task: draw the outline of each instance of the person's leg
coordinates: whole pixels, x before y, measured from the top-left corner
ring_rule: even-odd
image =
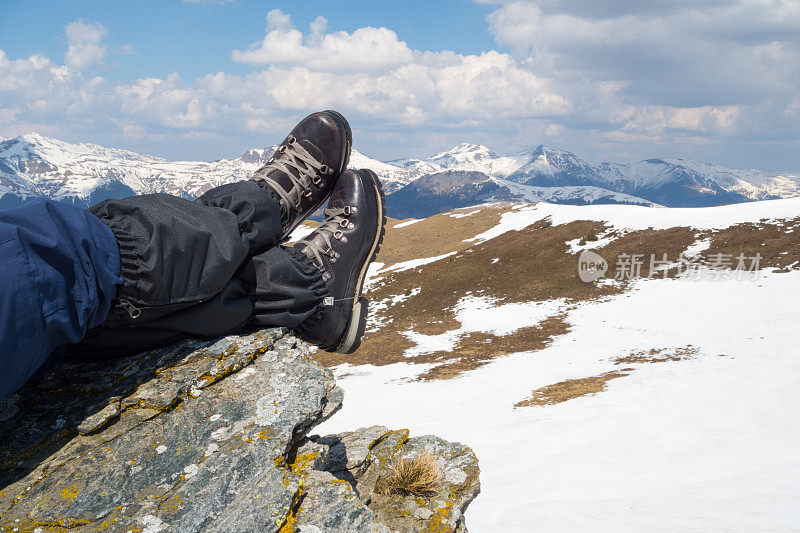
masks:
[[[211,189],[196,199],[194,203],[213,208],[218,208],[229,211],[235,215],[239,233],[247,251],[247,255],[253,255],[267,248],[275,246],[282,238],[282,231],[287,215],[287,211],[281,207],[277,193],[267,187],[263,187],[254,181],[240,181],[223,185]]]
[[[321,302],[324,289],[318,271],[305,256],[276,245],[283,232],[283,211],[272,190],[251,180],[213,188],[193,202],[165,195],[152,195],[107,201],[92,208],[113,231],[120,243],[123,283],[117,294],[129,307],[115,311],[106,323],[91,330],[69,356],[74,359],[102,359],[145,351],[190,336],[211,338],[240,330],[248,322],[255,327],[293,327],[312,315]]]
[[[89,331],[83,341],[71,350],[70,357],[74,360],[96,360],[141,352],[189,337],[211,338],[239,331],[244,328],[283,327],[293,328],[322,312],[323,300],[327,293],[320,271],[304,253],[278,245],[248,259],[226,287],[211,299],[133,327],[120,324],[107,324]]]
[[[98,325],[106,318],[121,280],[118,245],[110,229],[85,210],[70,205],[49,201],[36,201],[16,209],[0,212],[0,263],[2,270],[0,277],[0,399],[15,391],[39,369],[54,352],[61,352],[68,343],[78,342],[88,329]]]
[[[117,292],[117,300],[107,320],[90,331],[81,342],[69,351],[73,359],[106,359],[139,352],[169,343],[191,335],[210,337],[225,334],[241,326],[251,314],[252,303],[237,276],[254,254],[277,244],[282,230],[282,210],[274,194],[251,180],[213,188],[194,202],[167,194],[152,194],[102,202],[89,209],[109,228],[119,243],[122,283]]]

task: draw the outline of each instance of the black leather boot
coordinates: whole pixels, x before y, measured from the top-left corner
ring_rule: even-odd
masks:
[[[298,326],[294,331],[299,337],[328,351],[343,353],[352,353],[359,347],[365,328],[369,301],[361,295],[368,267],[376,256],[384,235],[386,218],[385,201],[381,184],[375,173],[369,170],[349,170],[338,179],[325,212],[325,221],[313,232],[295,244],[296,248],[306,254],[319,268],[328,291],[321,312]]]
[[[281,239],[285,240],[298,225],[320,207],[329,196],[336,182],[348,163],[352,141],[351,129],[345,118],[339,112],[329,110],[310,114],[296,126],[274,153],[265,166],[258,170],[252,179],[261,185],[270,187],[277,194],[284,212],[283,228]]]

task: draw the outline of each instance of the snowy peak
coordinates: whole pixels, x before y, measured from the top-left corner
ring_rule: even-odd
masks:
[[[493,153],[484,145],[466,143],[462,143],[447,151],[441,152],[431,157],[430,160],[437,160],[449,158],[464,160],[471,159],[496,158],[497,156]]]
[[[540,145],[529,152],[528,162],[518,168],[508,176],[509,181],[528,182],[532,185],[544,186],[577,185],[587,184],[591,181],[590,177],[593,172],[591,165],[570,152]],[[545,179],[537,180],[533,178],[546,175]],[[565,174],[572,178],[565,180]],[[559,183],[566,180],[570,183]]]
[[[265,164],[271,156],[275,149],[275,147],[268,147],[264,149],[251,149],[242,154],[238,159],[244,163],[251,164]]]
[[[391,163],[414,171],[421,175],[431,174],[448,170],[456,170],[481,172],[493,177],[504,178],[525,162],[526,155],[522,154],[514,154],[506,156],[498,156],[485,146],[476,144],[462,143],[449,150],[437,154],[427,159],[405,159],[393,161]]]
[[[530,151],[530,161],[542,161],[554,167],[561,168],[572,165],[581,166],[588,165],[588,163],[569,151],[550,147],[541,144]]]
[[[419,177],[419,173],[412,169],[380,161],[367,156],[354,149],[351,152],[349,164],[349,168],[368,168],[374,171],[378,175],[382,182],[386,192],[391,192],[404,186]]]

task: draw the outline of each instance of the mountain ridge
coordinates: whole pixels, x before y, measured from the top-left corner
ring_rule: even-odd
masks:
[[[445,172],[473,172],[470,183],[482,176],[487,188],[502,189],[493,197],[482,194],[463,198],[460,202],[484,203],[493,199],[585,204],[594,203],[626,203],[691,207],[800,196],[800,179],[793,173],[778,173],[749,169],[732,169],[679,157],[652,158],[633,163],[589,163],[569,151],[538,145],[530,149],[500,156],[481,144],[463,143],[425,159],[399,159],[383,162],[353,150],[349,166],[356,168],[372,168],[382,180],[388,194],[399,192],[423,177]],[[212,161],[177,161],[89,143],[70,143],[32,132],[10,139],[0,139],[0,209],[7,209],[41,197],[87,206],[107,198],[158,192],[193,198],[215,186],[249,177],[269,158],[275,147],[251,148],[235,158]],[[399,199],[408,196],[413,188],[396,197],[395,216],[403,216],[406,208]],[[441,206],[430,206],[433,213],[452,204],[444,200]],[[445,191],[430,189],[432,196],[442,195]]]

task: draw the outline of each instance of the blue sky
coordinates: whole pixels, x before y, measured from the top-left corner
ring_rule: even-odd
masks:
[[[297,27],[306,27],[318,16],[326,17],[330,31],[352,31],[365,26],[393,28],[413,48],[427,50],[457,50],[462,53],[478,53],[496,48],[484,19],[492,7],[464,0],[381,2],[363,0],[338,3],[328,1],[260,2],[249,1],[192,3],[173,0],[100,1],[4,0],[0,5],[0,46],[9,57],[24,57],[36,52],[51,57],[62,57],[66,45],[64,26],[76,20],[102,23],[109,31],[108,43],[112,46],[133,45],[137,53],[126,56],[120,55],[106,74],[109,79],[124,81],[133,78],[156,76],[164,77],[174,71],[188,79],[221,70],[243,74],[251,69],[230,62],[230,51],[263,37],[266,12],[276,8],[291,14]]]
[[[280,2],[147,0],[134,2],[7,0],[0,3],[0,136],[9,137],[32,131],[75,142],[91,142],[174,158],[211,159],[236,156],[247,149],[277,142],[306,112],[331,107],[342,110],[354,126],[356,148],[379,159],[429,155],[462,142],[481,143],[502,154],[541,143],[564,148],[591,160],[631,160],[656,156],[679,155],[730,166],[800,171],[800,0],[675,0],[668,2],[569,0],[497,0],[421,2],[313,1]]]

